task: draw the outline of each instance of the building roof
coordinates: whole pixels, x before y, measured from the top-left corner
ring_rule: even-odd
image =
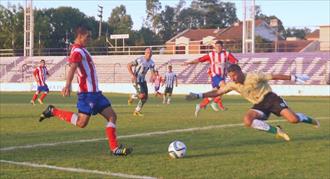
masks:
[[[242,35],[243,23],[239,22],[240,23],[236,23],[229,27],[220,29],[219,28],[211,29],[187,29],[184,31],[178,34],[169,40],[168,39],[167,43],[176,41],[174,40],[183,36],[190,39],[190,41],[202,41],[205,37],[209,36],[213,36],[217,40],[233,41],[242,39]],[[260,26],[262,24],[267,24],[266,22],[260,19],[256,19],[255,24],[256,26]]]
[[[308,45],[312,42],[314,41],[310,40],[303,40],[289,41],[282,40],[278,41],[278,51],[281,52],[300,52],[302,50]],[[273,43],[275,43],[274,41]]]
[[[316,30],[315,30],[311,33],[305,36],[307,37],[304,37],[308,40],[309,39],[319,39],[320,34],[320,30],[318,29]]]

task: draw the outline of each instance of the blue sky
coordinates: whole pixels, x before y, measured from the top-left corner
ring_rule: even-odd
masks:
[[[281,19],[285,27],[295,27],[300,28],[307,27],[313,29],[317,28],[320,25],[330,25],[330,1],[328,0],[259,0],[255,0],[256,5],[260,5],[263,13],[267,15],[275,15]],[[103,15],[105,19],[110,16],[112,9],[122,4],[126,6],[127,14],[131,15],[133,20],[133,29],[138,29],[142,26],[143,20],[146,17],[145,12],[145,0],[51,0],[53,1],[45,0],[33,0],[33,6],[37,8],[55,8],[61,6],[69,6],[77,8],[89,16],[97,16],[97,5],[99,4],[104,6],[104,11]],[[225,0],[236,4],[238,18],[242,20],[242,0]],[[12,4],[17,4],[19,3],[23,5],[26,1],[18,0],[1,0],[0,4],[7,6],[8,2]],[[163,8],[167,5],[174,6],[180,1],[178,0],[160,0]],[[190,6],[191,0],[186,0],[186,6]]]

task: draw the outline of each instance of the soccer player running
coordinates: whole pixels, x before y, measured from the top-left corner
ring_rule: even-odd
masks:
[[[49,93],[49,89],[46,83],[47,74],[49,77],[49,74],[45,64],[45,60],[42,59],[40,62],[40,66],[35,69],[33,73],[33,76],[37,84],[37,90],[33,96],[30,102],[31,104],[35,105],[35,101],[38,97],[38,96],[42,91],[43,93],[39,99],[38,100],[39,103],[42,104],[44,99],[47,95]]]
[[[154,77],[153,75],[150,79],[150,82],[154,85],[155,95],[155,97],[161,97],[162,95],[159,91],[160,87],[163,82],[163,79],[161,75],[160,76],[158,70],[155,70],[155,72]]]
[[[118,144],[116,133],[116,124],[117,116],[114,110],[112,109],[111,104],[108,99],[104,97],[98,87],[98,82],[97,75],[94,63],[90,54],[85,47],[90,37],[90,31],[84,26],[80,26],[76,28],[76,37],[70,53],[69,62],[69,70],[66,78],[66,82],[65,86],[62,90],[62,96],[70,96],[71,88],[71,84],[75,73],[77,70],[79,88],[77,105],[78,113],[68,111],[57,108],[50,104],[41,115],[39,120],[40,122],[47,118],[54,116],[62,120],[81,128],[85,128],[89,121],[91,115],[101,114],[107,121],[106,128],[106,134],[108,138],[109,147],[112,154],[116,156],[126,156],[132,152],[132,148],[128,148]]]
[[[213,97],[220,96],[233,90],[237,92],[242,96],[249,101],[254,104],[252,108],[248,110],[243,119],[245,126],[254,128],[258,130],[264,131],[270,133],[275,134],[277,138],[282,138],[287,141],[291,139],[283,130],[280,126],[275,127],[265,122],[268,118],[271,113],[272,113],[278,116],[281,116],[291,123],[299,123],[301,122],[314,125],[315,127],[319,127],[319,121],[316,120],[302,113],[295,113],[287,104],[283,99],[273,92],[268,82],[270,80],[289,80],[297,82],[304,82],[310,78],[305,75],[282,75],[266,74],[258,72],[251,72],[244,74],[241,69],[237,64],[232,64],[228,69],[228,76],[231,78],[232,82],[227,83],[223,88],[205,93],[198,93],[200,94],[191,93],[185,98],[189,99],[194,99],[208,97]]]
[[[127,66],[129,74],[131,75],[131,79],[134,87],[136,91],[136,94],[131,94],[128,100],[128,104],[132,104],[134,99],[139,99],[139,101],[135,110],[133,113],[134,116],[144,116],[141,112],[142,109],[148,98],[148,90],[147,83],[145,77],[149,69],[150,70],[151,70],[152,75],[151,73],[152,78],[154,76],[155,68],[155,64],[152,58],[152,52],[151,48],[145,48],[145,52],[144,56],[142,56],[129,63],[128,64]],[[134,66],[134,70],[132,69]]]
[[[211,78],[211,84],[213,89],[219,89],[221,86],[225,84],[225,78],[227,70],[228,69],[226,69],[229,64],[236,64],[238,61],[231,53],[224,48],[224,45],[222,41],[216,41],[214,45],[214,50],[211,52],[197,59],[190,61],[186,62],[185,61],[183,65],[195,64],[206,62],[208,62],[210,65],[208,72]],[[200,109],[204,108],[205,109],[208,104],[212,101],[212,98],[204,98],[201,102],[200,104],[196,104],[195,113],[195,117],[197,117],[200,110]],[[221,97],[219,95],[218,97],[214,98],[212,103],[211,104],[211,108],[212,106],[213,110],[218,111],[218,106],[221,110],[225,110],[224,106],[223,106]]]
[[[170,63],[168,66],[168,70],[165,74],[165,77],[163,85],[165,84],[165,89],[163,99],[163,104],[170,104],[171,100],[171,98],[174,86],[174,81],[176,88],[178,85],[177,76],[172,70],[172,66]]]

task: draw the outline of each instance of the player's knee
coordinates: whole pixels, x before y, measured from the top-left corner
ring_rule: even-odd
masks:
[[[299,119],[297,115],[295,114],[294,114],[288,118],[288,121],[291,123],[298,123],[299,121]]]
[[[82,120],[78,118],[76,125],[77,127],[81,128],[85,128],[87,126],[88,122],[88,120]]]
[[[141,93],[138,95],[139,99],[144,99],[145,98],[145,94],[143,93]]]
[[[117,114],[115,113],[114,113],[110,116],[109,121],[110,121],[114,123],[116,123],[117,118]]]
[[[244,116],[243,120],[244,124],[246,127],[250,127],[252,124],[253,119],[249,116]]]

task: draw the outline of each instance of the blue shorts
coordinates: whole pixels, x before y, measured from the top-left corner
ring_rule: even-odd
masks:
[[[212,77],[212,88],[218,88],[219,90],[220,86],[219,85],[221,84],[219,83],[225,79],[223,78],[219,75],[216,75]]]
[[[90,92],[86,93],[79,93],[78,95],[78,99],[77,106],[79,113],[83,113],[87,115],[95,115],[102,112],[104,109],[111,106],[111,104],[107,98],[102,95],[102,92]]]
[[[155,86],[154,88],[156,92],[160,89],[160,86]]]
[[[38,92],[49,92],[49,89],[47,85],[43,85],[45,86],[38,86],[37,89]]]

